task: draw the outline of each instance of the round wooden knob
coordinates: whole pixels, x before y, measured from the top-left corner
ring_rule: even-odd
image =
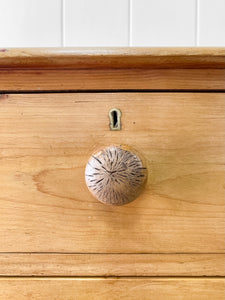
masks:
[[[136,199],[141,192],[145,184],[147,177],[147,170],[144,166],[142,160],[134,153],[125,149],[121,146],[114,146],[114,145],[105,148],[93,154],[89,160],[86,167],[85,174],[86,183],[90,191],[96,199],[106,204],[117,205],[124,205]]]

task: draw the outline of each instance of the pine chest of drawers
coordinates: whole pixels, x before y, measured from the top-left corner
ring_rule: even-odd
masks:
[[[0,49],[0,265],[0,299],[101,299],[224,299],[224,286],[225,262],[224,257],[225,235],[224,217],[225,107],[225,52],[223,48],[175,48],[53,49]],[[135,183],[142,188],[136,191]]]

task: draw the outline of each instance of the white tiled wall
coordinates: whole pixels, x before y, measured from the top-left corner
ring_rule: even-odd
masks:
[[[49,47],[54,46],[58,46],[62,44],[61,25],[62,27],[61,8],[61,0],[0,0],[0,47],[33,47],[44,46]]]
[[[44,47],[73,46],[80,47],[147,46],[225,46],[225,0],[0,0],[0,47]]]
[[[180,46],[195,46],[195,27],[196,23],[195,10],[195,0],[132,0],[132,27],[131,38],[132,44],[139,46]]]

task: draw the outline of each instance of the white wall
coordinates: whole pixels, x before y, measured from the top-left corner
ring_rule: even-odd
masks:
[[[225,0],[0,0],[0,47],[49,47],[68,46],[86,47],[140,46],[225,46]]]

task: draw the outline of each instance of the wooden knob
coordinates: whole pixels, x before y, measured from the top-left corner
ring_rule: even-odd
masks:
[[[136,199],[141,192],[145,184],[147,177],[147,170],[142,161],[136,154],[125,149],[121,146],[114,146],[114,145],[105,148],[93,154],[89,160],[86,167],[85,174],[86,183],[90,192],[91,192],[96,199],[106,204],[115,205],[124,205]]]

